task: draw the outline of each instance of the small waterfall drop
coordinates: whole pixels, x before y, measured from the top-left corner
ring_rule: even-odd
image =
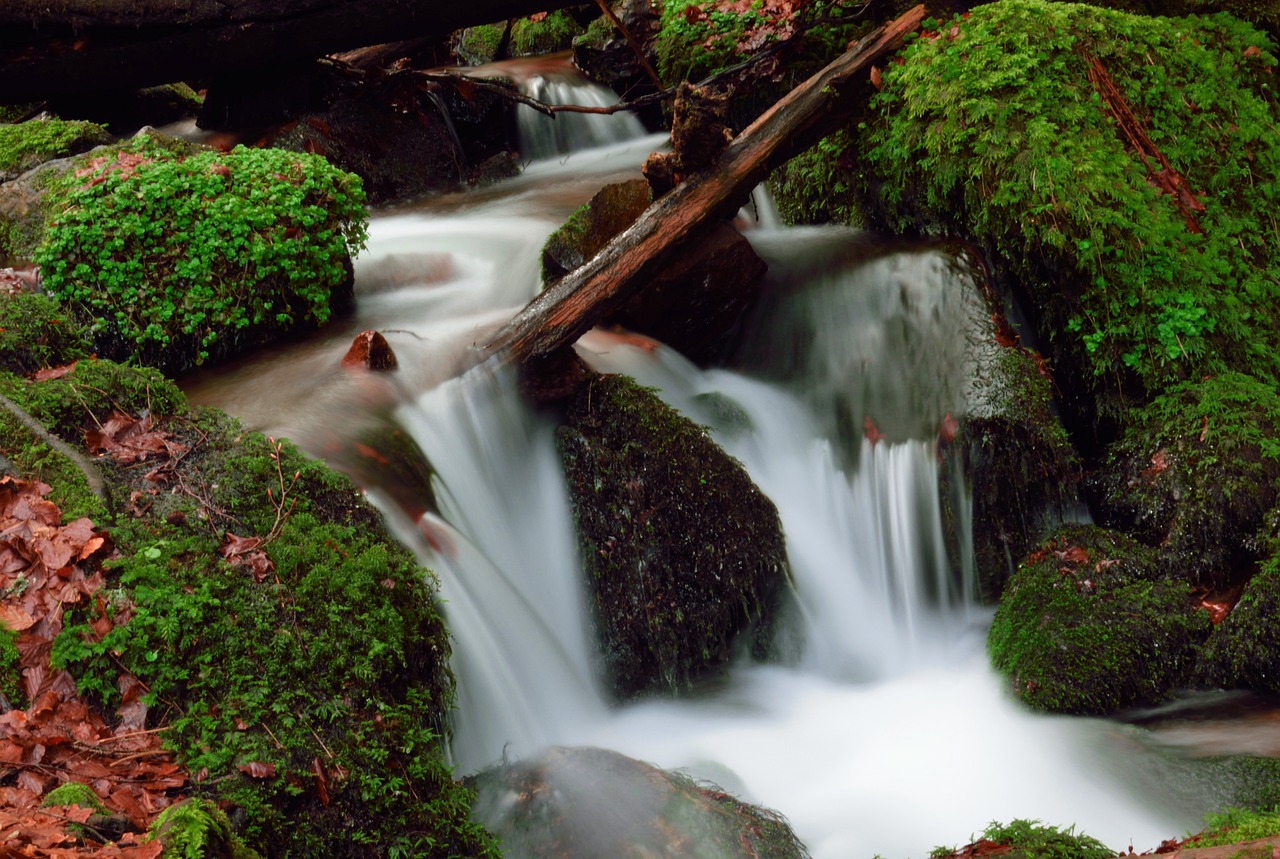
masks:
[[[580,340],[579,352],[601,371],[627,372],[706,426],[779,508],[792,566],[796,609],[785,628],[786,656],[777,665],[738,664],[721,685],[686,699],[610,706],[599,688],[577,544],[550,420],[525,407],[511,375],[477,368],[457,378],[468,349],[537,290],[537,251],[547,234],[622,166],[632,176],[651,139],[619,160],[574,155],[569,166],[548,159],[502,188],[430,203],[420,211],[376,219],[369,249],[357,262],[358,315],[346,328],[234,371],[194,402],[212,402],[324,455],[315,438],[340,432],[369,403],[337,365],[355,330],[383,328],[401,360],[379,401],[414,437],[435,469],[439,516],[448,523],[450,545],[437,552],[393,509],[387,519],[441,579],[460,697],[452,752],[460,774],[552,744],[597,745],[706,779],[785,814],[817,859],[923,857],[934,845],[959,843],[989,821],[1026,817],[1077,827],[1116,848],[1150,848],[1194,825],[1201,806],[1165,794],[1157,756],[1135,739],[1135,729],[1099,720],[1049,718],[1025,712],[1006,696],[984,655],[985,610],[971,603],[962,562],[948,548],[937,489],[940,470],[952,466],[939,448],[938,420],[982,399],[967,373],[982,357],[957,320],[972,308],[949,284],[957,274],[933,248],[889,247],[849,231],[774,231],[763,221],[750,237],[772,268],[768,297],[734,369],[700,370],[660,343],[642,349],[598,331]]]

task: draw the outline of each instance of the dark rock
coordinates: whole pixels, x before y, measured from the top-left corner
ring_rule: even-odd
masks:
[[[994,667],[1006,676],[1015,696],[1034,709],[1062,713],[1103,715],[1128,707],[1153,705],[1167,700],[1190,679],[1198,648],[1210,633],[1210,614],[1194,606],[1189,585],[1157,560],[1156,553],[1122,534],[1091,526],[1067,525],[1026,558],[1005,588],[989,633],[988,645]]]
[[[756,656],[766,657],[770,630],[788,573],[785,546],[776,509],[751,481],[740,465],[713,443],[706,432],[624,376],[600,376],[585,385],[572,402],[557,436],[566,471],[585,566],[591,603],[609,685],[618,698],[626,699],[650,692],[679,693],[724,670],[734,652],[749,641]]]
[[[529,402],[539,405],[552,405],[563,402],[576,395],[583,385],[593,376],[593,372],[571,347],[564,347],[547,356],[528,360],[520,367],[522,392]]]
[[[385,371],[397,369],[397,359],[385,337],[377,330],[368,330],[357,335],[341,362],[343,367],[358,367],[375,371]]]
[[[664,856],[673,859],[702,859],[708,857],[760,857],[764,859],[797,859],[809,855],[786,821],[775,812],[745,803],[712,784],[700,782],[606,750],[594,748],[554,748],[535,758],[495,767],[471,778],[478,793],[472,816],[500,838],[505,855],[514,859],[555,856],[564,859]]]
[[[574,63],[589,78],[613,89],[621,94],[641,94],[652,89],[652,83],[625,36],[613,26],[606,16],[601,16],[591,23],[584,34],[573,40]],[[660,28],[660,19],[650,0],[622,0],[613,5],[613,10],[623,25],[639,43],[647,48],[647,58],[651,66],[656,66],[656,56],[651,48]]]
[[[202,98],[186,83],[174,83],[134,90],[110,91],[62,96],[50,101],[50,107],[57,115],[88,120],[102,124],[117,134],[128,134],[145,125],[160,126],[197,117],[202,107]]]
[[[634,223],[636,219],[648,206],[652,200],[647,182],[637,179],[605,186],[571,216],[568,221],[549,236],[542,250],[542,269],[544,283],[549,283],[569,273],[593,257],[613,238]]]
[[[1195,672],[1195,685],[1208,688],[1247,689],[1267,694],[1280,694],[1280,630],[1275,621],[1280,611],[1280,555],[1273,555],[1264,565],[1263,570],[1250,579],[1238,601],[1223,620],[1217,625],[1205,645]]]

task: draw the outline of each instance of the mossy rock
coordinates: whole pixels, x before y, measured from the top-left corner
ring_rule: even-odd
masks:
[[[151,835],[163,845],[160,859],[259,859],[258,853],[246,847],[234,831],[226,813],[215,804],[207,799],[190,799],[162,810],[153,825]]]
[[[1051,385],[1034,353],[1021,345],[999,347],[989,380],[985,380],[987,403],[960,418],[954,444],[962,455],[972,507],[972,539],[980,596],[994,603],[1022,558],[1055,526],[1078,501],[1080,462],[1053,410]]]
[[[651,692],[679,693],[724,671],[735,651],[749,647],[762,657],[788,573],[784,542],[776,509],[751,481],[740,465],[714,444],[706,431],[661,402],[653,393],[624,376],[600,376],[582,386],[557,433],[588,578],[588,590],[608,683],[619,699]]]
[[[1280,556],[1273,555],[1264,562],[1260,571],[1249,580],[1238,601],[1227,616],[1215,627],[1204,648],[1195,675],[1196,685],[1209,688],[1248,689],[1267,694],[1280,694],[1280,631],[1275,620],[1280,614]]]
[[[314,329],[349,306],[352,299],[351,254],[363,245],[367,220],[360,181],[315,155],[238,147],[228,154],[208,150],[178,155],[165,139],[146,134],[117,148],[101,151],[54,182],[49,191],[50,221],[34,260],[41,265],[45,288],[92,326],[98,355],[118,360],[131,359],[175,375],[204,363],[225,360],[287,336]]]
[[[0,124],[0,182],[7,181],[50,160],[82,153],[96,146],[110,142],[111,137],[101,125],[83,121],[70,121],[46,117],[42,117],[15,124]]]
[[[1123,438],[1111,449],[1108,468],[1090,480],[1090,489],[1101,524],[1125,530],[1158,550],[1162,564],[1192,582],[1222,590],[1242,583],[1267,553],[1263,533],[1266,514],[1280,499],[1280,398],[1274,384],[1230,371],[1219,376],[1177,385],[1145,407],[1133,409]]]
[[[541,251],[542,277],[544,284],[549,284],[579,267],[598,253],[610,240],[633,224],[637,218],[652,202],[652,194],[647,183],[642,178],[605,186],[548,237]]]
[[[571,49],[574,38],[582,34],[584,29],[571,14],[568,10],[561,9],[547,13],[539,21],[529,17],[518,19],[512,27],[509,53],[513,57],[536,56]]]
[[[785,820],[772,811],[743,802],[712,784],[696,782],[686,775],[657,768],[612,751],[593,748],[554,748],[536,757],[488,769],[471,778],[478,795],[474,815],[499,836],[509,857],[668,857],[672,859],[803,859],[809,854]]]
[[[1006,587],[989,632],[988,647],[994,667],[1006,677],[1014,695],[1032,709],[1059,713],[1101,715],[1129,707],[1163,702],[1190,679],[1198,648],[1212,628],[1208,613],[1194,607],[1187,583],[1164,574],[1152,550],[1123,535],[1091,526],[1065,525],[1025,559]]]
[[[88,330],[74,316],[48,296],[39,294],[20,294],[11,296],[0,295],[0,370],[20,375],[25,375],[61,362],[75,361],[87,357],[93,350]]]
[[[1280,281],[1280,245],[1267,227],[1280,194],[1280,142],[1273,45],[1266,35],[1226,14],[1172,20],[1139,16],[1083,5],[1025,0],[1003,0],[980,7],[914,41],[887,67],[870,113],[849,129],[847,150],[857,167],[851,175],[873,224],[899,232],[963,234],[983,245],[1001,278],[1023,293],[1081,442],[1098,439],[1092,455],[1119,433],[1127,409],[1171,385],[1235,369],[1268,381],[1280,378]],[[1135,152],[1114,117],[1129,109],[1128,131],[1151,140],[1151,151]],[[1161,191],[1161,181],[1184,193]]]

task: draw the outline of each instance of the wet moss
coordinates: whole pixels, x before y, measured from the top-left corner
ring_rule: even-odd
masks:
[[[1090,480],[1091,493],[1102,524],[1123,529],[1158,549],[1162,563],[1191,581],[1217,590],[1232,587],[1247,579],[1266,552],[1262,533],[1266,514],[1280,498],[1280,398],[1273,385],[1242,373],[1231,373],[1177,385],[1142,408],[1132,410],[1124,436],[1109,452],[1109,468]]]
[[[78,154],[110,141],[110,136],[102,126],[85,121],[71,121],[49,118],[39,118],[16,124],[0,124],[0,181],[17,175],[52,159]]]
[[[161,859],[214,859],[221,856],[227,859],[260,859],[256,852],[247,848],[235,833],[225,812],[208,800],[194,799],[171,806],[160,813],[152,828],[152,836],[163,845]]]
[[[25,700],[22,690],[20,670],[20,656],[16,647],[17,633],[0,622],[0,694],[8,704],[8,708],[22,708]]]
[[[548,284],[577,268],[593,257],[615,236],[630,226],[651,202],[652,196],[647,182],[638,179],[605,186],[548,237],[541,251],[542,279],[544,284]]]
[[[724,669],[736,649],[745,645],[754,631],[754,652],[764,656],[764,644],[787,574],[785,548],[776,508],[754,485],[738,463],[717,447],[703,430],[624,376],[601,376],[586,384],[572,403],[557,438],[565,466],[607,678],[617,697],[625,699],[647,692],[680,693]]]
[[[48,296],[37,294],[20,294],[11,296],[0,296],[0,370],[22,375],[63,362],[75,361],[88,356],[93,349],[87,329],[69,313]]]
[[[76,805],[87,809],[91,809],[101,814],[110,814],[109,810],[91,787],[85,784],[76,782],[65,782],[44,795],[41,801],[41,807]]]
[[[1191,677],[1197,648],[1211,632],[1209,614],[1193,607],[1188,585],[1167,575],[1152,550],[1123,535],[1091,526],[1066,525],[1024,560],[1004,591],[989,633],[988,648],[994,666],[1007,678],[1013,694],[1032,709],[1070,714],[1107,714],[1125,707],[1154,704],[1165,700]]]
[[[529,17],[517,20],[512,27],[510,42],[510,54],[515,57],[536,56],[566,50],[572,47],[573,39],[583,33],[584,29],[567,10],[561,9],[547,13],[539,21]]]
[[[1280,614],[1280,556],[1273,555],[1265,561],[1260,571],[1249,580],[1239,600],[1229,613],[1216,627],[1206,643],[1196,669],[1196,685],[1214,688],[1249,689],[1268,694],[1280,693],[1280,632],[1275,621]]]

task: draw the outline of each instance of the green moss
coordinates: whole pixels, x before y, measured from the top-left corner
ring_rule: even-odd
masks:
[[[512,27],[510,46],[510,55],[515,57],[526,56],[535,56],[569,49],[572,45],[573,39],[583,33],[583,29],[568,11],[562,9],[548,13],[541,21],[534,21],[530,18],[520,18]]]
[[[1205,830],[1188,840],[1187,847],[1197,848],[1230,845],[1250,840],[1280,836],[1280,811],[1262,812],[1238,808],[1230,808],[1207,816]],[[1269,848],[1266,855],[1270,856]]]
[[[141,519],[118,518],[113,534],[119,555],[109,566],[109,587],[120,589],[132,602],[131,617],[98,642],[88,635],[83,617],[73,615],[54,645],[54,662],[73,671],[80,691],[111,706],[119,699],[115,678],[123,666],[147,685],[152,710],[166,722],[166,741],[192,771],[207,775],[211,797],[242,809],[245,841],[272,855],[355,857],[427,850],[442,855],[492,855],[492,842],[466,815],[471,793],[452,781],[441,744],[453,691],[447,634],[434,602],[435,581],[384,529],[350,482],[290,447],[244,431],[217,412],[200,412],[195,425],[169,424],[195,445],[183,459],[182,483],[190,492],[154,498],[155,510]],[[256,566],[234,566],[220,554],[222,531],[260,539],[265,555]]]
[[[1280,556],[1273,555],[1265,561],[1260,572],[1249,581],[1236,605],[1215,629],[1205,646],[1196,674],[1197,685],[1213,688],[1244,688],[1272,694],[1280,691],[1280,632],[1276,625],[1277,614],[1280,610]]]
[[[1176,385],[1144,407],[1131,410],[1124,437],[1110,450],[1110,469],[1091,483],[1103,524],[1128,530],[1150,545],[1159,547],[1163,564],[1182,571],[1188,580],[1221,589],[1243,582],[1266,552],[1259,539],[1266,513],[1280,500],[1280,400],[1273,383],[1230,371],[1219,376]]]
[[[1007,824],[993,822],[983,832],[981,838],[996,847],[1007,848],[998,852],[1022,859],[1111,859],[1117,853],[1091,836],[1076,833],[1073,826],[1065,829],[1043,824],[1037,820],[1016,819]],[[930,855],[936,859],[941,859],[958,853],[954,848],[937,848]]]
[[[988,648],[994,666],[1008,678],[1013,693],[1032,709],[1079,714],[1106,714],[1125,707],[1154,704],[1168,698],[1190,675],[1197,646],[1207,637],[1211,625],[1207,612],[1193,609],[1188,585],[1162,575],[1152,551],[1120,534],[1089,526],[1067,525],[1027,558],[1008,582],[989,632]]]
[[[564,224],[551,233],[541,251],[542,281],[546,285],[565,275],[596,255],[612,238],[630,226],[652,201],[652,193],[647,182],[643,178],[605,186],[568,218]]]
[[[494,61],[497,57],[506,28],[505,22],[471,27],[461,30],[453,47],[460,60],[469,65],[481,65]]]
[[[109,815],[110,811],[105,805],[92,788],[85,784],[74,782],[65,782],[47,793],[41,800],[41,807],[77,805],[83,808],[90,809],[100,814]]]
[[[0,174],[16,175],[51,159],[82,153],[94,146],[107,143],[111,139],[105,129],[94,123],[45,118],[14,124],[0,124]]]
[[[43,243],[36,252],[47,290],[93,322],[98,354],[117,359],[129,357],[176,374],[205,361],[223,359],[297,330],[322,324],[350,301],[350,255],[364,244],[366,219],[359,179],[332,167],[319,156],[240,147],[227,154],[203,150],[187,157],[173,156],[164,145],[143,137],[64,176],[55,187],[57,203]]]
[[[1001,0],[912,43],[886,71],[870,117],[858,131],[856,151],[866,154],[860,182],[881,223],[900,231],[960,231],[980,241],[1029,294],[1059,374],[1079,371],[1079,393],[1093,387],[1103,413],[1122,410],[1125,397],[1145,397],[1169,384],[1235,369],[1273,380],[1280,371],[1276,334],[1280,304],[1280,229],[1273,215],[1280,196],[1280,145],[1272,47],[1265,35],[1227,15],[1169,20],[1135,16],[1093,7],[1028,0]],[[1145,132],[1202,205],[1191,223],[1172,195],[1160,192],[1090,79],[1101,66]]]
[[[163,844],[162,859],[213,859],[220,856],[229,859],[258,859],[258,853],[247,848],[234,832],[226,813],[213,803],[204,799],[191,799],[164,809],[156,819],[151,830],[152,836]]]
[[[0,296],[0,370],[23,375],[51,366],[56,362],[66,362],[78,360],[91,354],[92,346],[88,333],[82,325],[48,296],[37,294],[21,294],[12,296]]]
[[[780,215],[787,224],[821,224],[828,223],[861,226],[863,219],[859,208],[860,202],[852,177],[854,163],[850,156],[850,140],[846,132],[841,131],[826,138],[774,171],[769,180]]]
[[[656,690],[681,692],[727,665],[738,635],[753,630],[767,634],[787,575],[785,547],[776,510],[734,460],[717,447],[703,430],[624,376],[601,376],[587,383],[576,397],[557,436],[566,472],[608,678],[621,699]],[[763,655],[764,634],[756,638],[756,654]]]
[[[0,622],[0,692],[11,707],[21,709],[25,699],[23,694],[20,670],[20,655],[16,647],[17,633]]]

